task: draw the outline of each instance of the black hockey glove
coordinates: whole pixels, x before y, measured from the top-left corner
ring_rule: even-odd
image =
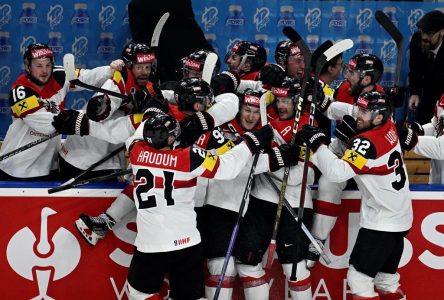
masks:
[[[357,128],[356,130],[357,123],[355,119],[351,116],[346,114],[343,118],[342,122],[339,122],[336,127],[334,133],[337,138],[346,144],[347,144],[350,139],[357,133]]]
[[[302,130],[298,132],[298,135],[300,135],[302,139],[313,152],[316,152],[319,147],[324,144],[328,144],[328,140],[324,133],[317,127],[306,125],[302,126]]]
[[[93,97],[88,101],[86,110],[86,114],[88,118],[94,121],[98,122],[106,119],[109,115],[111,111],[111,102],[109,97],[105,94],[101,95],[98,95]]]
[[[254,154],[258,153],[262,150],[271,147],[271,143],[273,138],[273,130],[271,126],[267,124],[260,129],[256,131],[252,131],[244,133],[242,136],[244,140],[250,149],[250,151]]]
[[[403,106],[405,97],[406,89],[405,87],[394,85],[396,86],[390,87],[384,87],[384,92],[388,97],[390,101],[394,107],[399,107]]]
[[[211,130],[214,128],[214,119],[209,113],[205,112],[197,112],[187,117],[180,122],[181,132],[180,139],[183,145],[186,146],[192,145],[202,134]]]
[[[412,129],[414,133],[415,133],[419,136],[423,136],[425,133],[424,129],[423,129],[422,125],[416,122],[415,122],[408,124],[408,128]]]
[[[306,260],[306,265],[308,269],[309,269],[313,268],[317,261],[318,263],[320,256],[320,254],[316,248],[313,244],[314,243],[310,243]],[[317,242],[321,249],[323,248],[325,241],[315,238],[316,243]]]
[[[286,75],[285,71],[280,65],[274,64],[268,64],[270,65],[265,65],[261,70],[259,75],[259,79],[263,84],[273,86],[271,87],[276,87],[281,86],[281,84]]]
[[[235,73],[228,71],[223,71],[222,73],[218,74],[212,78],[211,83],[211,87],[213,91],[213,94],[216,96],[223,93],[235,93],[239,85],[240,81],[240,80],[239,76]]]
[[[298,164],[300,151],[300,146],[298,145],[282,144],[282,145],[268,149],[266,151],[269,157],[269,161],[270,171],[274,172],[278,170],[283,167],[289,167],[294,166]]]
[[[332,101],[331,97],[325,95],[323,88],[324,84],[320,79],[317,86],[317,90],[315,94],[315,101],[317,110],[318,110],[322,113],[324,113],[328,108],[332,102]],[[308,98],[311,103],[312,100],[314,84],[314,80],[310,78],[307,82],[307,86],[306,86]]]
[[[401,148],[404,151],[409,151],[415,147],[418,142],[418,136],[411,128],[407,128],[405,127],[401,124],[397,124],[397,126],[398,136]]]
[[[56,131],[62,134],[73,135],[79,135],[81,136],[89,134],[89,120],[85,113],[70,109],[68,110],[62,110],[58,115],[54,116],[52,124]]]

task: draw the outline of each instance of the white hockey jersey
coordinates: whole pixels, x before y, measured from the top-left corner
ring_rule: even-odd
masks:
[[[52,75],[49,81],[41,91],[28,79],[26,74],[22,74],[14,83],[10,92],[9,99],[12,115],[12,123],[9,127],[0,151],[0,155],[2,155],[55,132],[54,128],[51,124],[55,115],[59,113],[60,109],[64,109],[66,93],[74,88],[69,82],[65,80],[65,73],[63,68],[59,67],[55,67]],[[11,176],[21,178],[28,178],[48,175],[50,171],[58,168],[57,159],[57,153],[60,147],[61,140],[59,135],[51,139],[0,162],[0,169]],[[76,73],[81,81],[92,85],[101,86],[107,79],[111,77],[111,69],[107,65],[90,70],[76,70]]]
[[[346,151],[342,159],[337,158],[325,145],[321,146],[313,156],[313,162],[331,182],[341,182],[354,178],[362,195],[360,222],[362,227],[374,230],[393,232],[401,232],[411,228],[413,219],[412,204],[407,173],[402,157],[402,153],[394,123],[390,120],[381,126],[361,133],[349,141]]]
[[[133,168],[134,180],[134,197],[138,211],[137,216],[137,223],[138,233],[136,238],[135,245],[139,251],[148,253],[173,251],[193,246],[200,242],[200,235],[196,227],[196,217],[193,200],[198,176],[220,179],[233,179],[239,174],[252,155],[247,145],[242,143],[223,155],[216,156],[200,148],[193,146],[183,149],[169,150],[165,151],[153,148],[143,141],[137,141],[141,135],[136,132],[135,136],[126,142],[128,148],[135,141],[130,150],[130,162]]]

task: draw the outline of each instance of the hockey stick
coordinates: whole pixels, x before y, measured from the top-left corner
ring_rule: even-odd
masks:
[[[403,35],[399,30],[392,22],[385,13],[379,10],[375,12],[375,17],[379,24],[384,28],[394,41],[397,46],[397,54],[396,77],[396,85],[399,86],[401,69],[402,65],[403,51]]]
[[[108,154],[98,161],[94,163],[89,167],[76,176],[61,184],[60,186],[71,184],[86,174],[90,171],[94,169],[98,166],[112,157],[119,153],[126,148],[124,147],[126,146],[121,146]],[[48,193],[51,194],[54,188],[48,190]]]
[[[231,235],[230,240],[226,254],[224,260],[222,269],[219,277],[218,282],[214,296],[212,300],[217,300],[219,296],[226,271],[235,243],[239,229],[243,216],[243,211],[247,202],[249,198],[250,193],[256,167],[260,154],[255,154],[246,185],[242,199],[235,224]],[[265,94],[260,97],[260,109],[261,121],[263,127],[267,124],[267,118],[266,107]]]
[[[52,194],[58,192],[66,190],[91,183],[99,182],[125,175],[132,173],[132,169],[129,169],[125,170],[116,172],[106,175],[88,179],[61,186],[48,190],[48,194]]]
[[[326,263],[326,264],[330,264],[331,262],[330,258],[326,255],[323,249],[316,241],[311,233],[307,228],[303,222],[302,220],[301,223],[301,228],[304,233],[306,236],[314,246]],[[284,198],[284,204],[288,211],[295,220],[297,223],[300,220],[298,216],[286,198]],[[267,180],[273,188],[278,195],[280,192],[278,188],[271,178],[269,174],[265,173],[264,175]]]
[[[48,135],[37,140],[29,143],[21,147],[11,151],[5,154],[0,156],[0,161],[2,161],[8,158],[26,150],[51,139],[56,136],[60,135],[60,133],[56,132],[55,132]]]
[[[164,26],[170,15],[169,12],[165,12],[167,13],[164,13],[157,23],[154,29],[152,37],[150,46],[153,48],[158,46],[161,32],[162,32]]]
[[[283,32],[288,38],[298,46],[302,53],[305,65],[304,76],[301,87],[301,93],[298,99],[296,106],[295,116],[290,144],[293,145],[295,142],[296,133],[298,128],[300,117],[302,113],[302,106],[303,102],[306,97],[306,85],[310,75],[311,53],[308,47],[297,32],[292,27],[284,27]],[[273,259],[274,252],[276,247],[276,241],[279,224],[285,195],[286,188],[290,170],[291,169],[285,166],[279,198],[274,224],[272,236],[268,249],[268,255],[265,268],[270,270]]]
[[[202,75],[202,79],[208,83],[209,84],[211,83],[212,75],[213,77],[213,72],[217,62],[218,58],[217,54],[211,52],[207,54],[203,68]]]
[[[128,96],[109,90],[98,87],[91,85],[90,85],[79,80],[76,75],[75,70],[74,55],[70,53],[68,53],[64,55],[63,60],[64,70],[65,68],[66,79],[72,84],[78,86],[97,92],[101,92],[101,93],[116,97],[124,100],[128,100]]]
[[[320,73],[327,62],[337,55],[353,47],[353,43],[351,39],[346,39],[334,44],[330,41],[324,42],[321,46],[317,48],[313,54],[316,59],[314,62],[315,72],[311,102],[310,107],[310,112],[309,125],[313,127],[317,100],[316,98],[319,82]],[[308,173],[310,154],[310,149],[306,148],[304,162],[303,173],[301,183],[301,189],[298,213],[298,226],[302,226],[304,208],[308,177]],[[294,261],[290,280],[296,281],[296,276],[297,262]],[[296,250],[299,251],[299,246]]]

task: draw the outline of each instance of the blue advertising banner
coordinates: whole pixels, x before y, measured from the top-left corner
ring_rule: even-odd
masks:
[[[381,83],[387,86],[393,85],[397,55],[395,43],[375,20],[374,13],[378,10],[384,11],[403,33],[405,42],[401,83],[405,84],[408,68],[408,40],[416,29],[415,24],[427,11],[438,8],[444,9],[444,2],[440,8],[438,3],[373,1],[347,1],[233,0],[192,0],[197,22],[222,59],[233,43],[239,40],[251,40],[263,44],[267,50],[269,62],[274,62],[274,50],[277,43],[285,38],[282,33],[282,27],[293,26],[305,40],[312,50],[328,39],[335,41],[346,38],[352,38],[356,46],[344,56],[346,60],[355,53],[364,52],[371,52],[381,57],[385,65],[385,70]],[[101,65],[107,65],[111,60],[119,57],[123,46],[131,37],[129,28],[127,2],[115,0],[82,2],[68,0],[61,2],[45,0],[30,2],[8,2],[0,4],[0,140],[4,137],[11,120],[7,98],[11,84],[23,70],[23,52],[27,45],[34,42],[47,42],[56,54],[56,64],[62,64],[63,53],[74,53],[77,66],[92,68]],[[80,108],[92,94],[87,92],[69,94],[67,107]]]

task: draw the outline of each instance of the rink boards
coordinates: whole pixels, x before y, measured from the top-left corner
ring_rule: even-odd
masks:
[[[37,186],[11,183],[7,185],[0,183],[0,207],[2,214],[1,221],[0,250],[0,293],[3,299],[51,299],[78,299],[82,296],[86,299],[127,299],[126,277],[136,234],[135,211],[126,217],[107,238],[94,247],[88,246],[74,227],[74,222],[82,212],[92,215],[96,215],[104,210],[122,190],[123,184],[99,184],[49,195],[46,189],[56,186],[52,183],[44,183]],[[402,285],[410,299],[437,299],[436,296],[444,293],[442,278],[444,266],[444,186],[412,185],[414,216],[414,226],[405,240],[405,247],[400,266]],[[358,231],[360,196],[357,191],[345,191],[343,198],[343,203],[338,221],[326,245],[328,254],[333,262],[328,266],[319,263],[312,273],[312,287],[314,299],[351,299],[345,278],[348,264],[348,259]],[[269,275],[270,279],[272,299],[283,299],[286,292],[285,282],[279,263],[275,259]],[[243,299],[237,288],[235,299]]]

